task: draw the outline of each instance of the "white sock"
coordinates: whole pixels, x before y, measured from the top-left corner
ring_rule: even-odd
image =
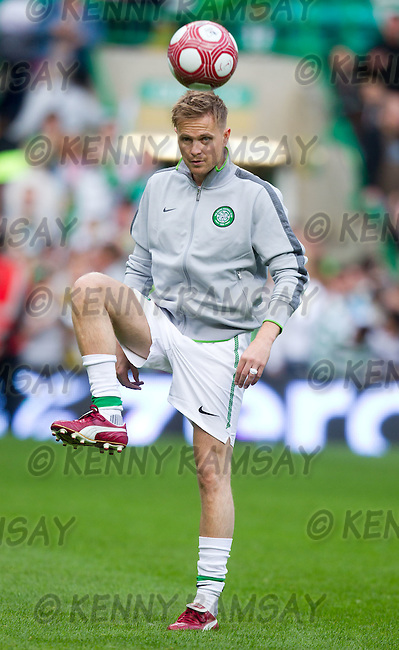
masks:
[[[199,560],[197,566],[198,573],[197,584],[197,593],[194,602],[198,602],[204,606],[216,617],[218,608],[218,600],[223,590],[225,582],[225,577],[227,573],[227,561],[229,557],[232,543],[232,538],[219,538],[203,537],[199,536]]]
[[[116,356],[108,354],[91,354],[82,356],[83,365],[87,370],[91,393],[94,403],[96,398],[106,398],[102,401],[106,402],[108,397],[111,404],[98,406],[100,414],[114,424],[119,425],[123,425],[122,413],[123,409],[121,395],[120,385],[117,379],[115,367],[116,361]]]

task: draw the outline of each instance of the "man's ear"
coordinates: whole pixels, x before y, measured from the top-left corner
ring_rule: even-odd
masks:
[[[223,141],[224,145],[226,145],[229,139],[231,133],[231,129],[229,128],[225,130],[223,134]]]

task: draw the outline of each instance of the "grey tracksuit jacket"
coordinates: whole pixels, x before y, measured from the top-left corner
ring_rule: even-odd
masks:
[[[303,248],[290,227],[280,193],[275,187],[233,164],[228,157],[220,172],[213,168],[199,188],[195,183],[187,166],[181,161],[178,166],[157,171],[148,181],[132,225],[132,235],[136,243],[133,254],[129,255],[124,283],[147,296],[154,285],[151,297],[183,334],[195,340],[206,341],[226,340],[240,333],[255,330],[266,320],[274,321],[282,327],[299,304],[308,279]],[[266,283],[268,269],[274,281],[273,291]]]

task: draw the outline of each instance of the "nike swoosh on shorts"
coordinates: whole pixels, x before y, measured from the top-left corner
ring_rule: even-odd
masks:
[[[201,406],[198,410],[201,414],[204,414],[209,415],[214,417],[218,417],[217,414],[214,414],[204,411],[202,405]]]

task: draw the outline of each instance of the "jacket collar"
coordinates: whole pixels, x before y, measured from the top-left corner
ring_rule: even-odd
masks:
[[[201,186],[203,188],[211,189],[212,188],[219,187],[227,183],[235,173],[236,166],[231,160],[228,148],[226,146],[226,156],[225,161],[221,168],[215,167],[208,173]],[[193,186],[197,187],[197,186],[188,167],[181,158],[176,167],[176,171],[187,176]]]

